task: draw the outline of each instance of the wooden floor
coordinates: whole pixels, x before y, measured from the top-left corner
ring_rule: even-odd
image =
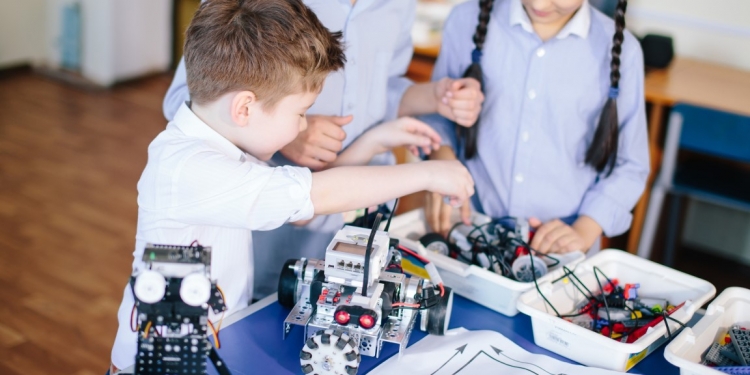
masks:
[[[160,104],[171,78],[165,75],[120,85],[112,90],[84,90],[26,72],[0,76],[0,375],[66,374],[81,375],[102,375],[108,364],[110,350],[116,330],[116,313],[130,270],[136,224],[136,183],[146,162],[147,145],[165,126]],[[678,256],[677,267],[713,282],[719,291],[730,285],[750,286],[750,267],[686,249]]]
[[[117,325],[116,313],[130,270],[137,216],[136,185],[146,161],[148,144],[166,125],[161,108],[161,102],[171,79],[166,75],[121,85],[112,90],[87,90],[75,88],[26,72],[0,77],[0,375],[64,374],[101,375],[106,371]]]

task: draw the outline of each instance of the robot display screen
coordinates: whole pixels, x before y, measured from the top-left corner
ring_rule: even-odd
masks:
[[[364,257],[366,250],[366,246],[364,246],[342,242],[337,242],[333,249],[333,250],[352,254],[360,255]]]

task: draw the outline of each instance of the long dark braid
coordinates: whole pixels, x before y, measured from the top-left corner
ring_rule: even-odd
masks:
[[[483,47],[485,40],[491,12],[493,6],[494,0],[479,0],[480,12],[478,18],[478,24],[473,39],[475,47],[472,53],[472,62],[463,75],[464,78],[473,78],[480,82],[480,89],[484,92],[483,72],[481,66],[481,60]],[[480,121],[479,116],[475,123],[470,127],[456,126],[458,139],[463,146],[463,152],[465,159],[471,159],[476,155],[477,149],[477,140],[478,128]]]
[[[614,168],[617,159],[619,132],[619,124],[616,100],[619,94],[620,62],[621,46],[624,38],[623,31],[625,27],[625,14],[628,0],[619,0],[616,8],[615,19],[615,33],[613,37],[609,97],[603,108],[592,142],[587,151],[585,161],[600,173],[604,172],[605,176],[609,176]]]

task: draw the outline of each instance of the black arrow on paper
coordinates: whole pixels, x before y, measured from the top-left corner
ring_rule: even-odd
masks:
[[[468,344],[465,344],[455,349],[456,353],[452,356],[444,363],[437,369],[430,375],[433,375],[443,368],[445,366],[456,356],[463,353],[465,349]]]
[[[504,354],[503,351],[491,345],[490,345],[493,350],[494,350],[496,354],[501,355],[513,361],[524,364],[528,365],[533,366],[541,370],[550,375],[555,375],[537,365],[530,363],[516,360]],[[564,374],[557,374],[560,375],[566,375]]]
[[[539,375],[539,374],[527,368],[513,365],[502,361],[493,357],[483,350],[481,350],[465,364],[455,372],[453,373],[454,375],[459,373],[481,354],[483,354],[489,358],[493,360],[506,366],[519,369],[528,371],[530,373],[535,375]]]

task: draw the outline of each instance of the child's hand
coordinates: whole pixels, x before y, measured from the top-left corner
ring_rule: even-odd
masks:
[[[454,208],[453,206],[445,202],[445,197],[438,193],[428,193],[425,197],[425,202],[424,209],[426,220],[432,231],[446,237],[453,224],[451,219]],[[462,222],[467,225],[470,225],[471,205],[467,202],[459,207]]]
[[[307,128],[299,134],[295,140],[283,147],[280,151],[285,157],[300,166],[307,167],[315,170],[319,170],[336,160],[338,152],[342,150],[343,142],[346,136],[346,132],[341,128],[351,122],[353,118],[351,115],[347,116],[332,116],[311,115],[306,116],[307,122]]]
[[[602,233],[601,227],[592,219],[586,216],[580,216],[572,226],[567,225],[559,219],[555,219],[546,223],[542,223],[539,219],[533,217],[529,219],[529,225],[536,230],[530,246],[534,249],[542,253],[566,253],[574,251],[579,251],[586,252],[593,244]]]
[[[433,211],[439,213],[443,210],[447,213],[449,219],[450,213],[449,207],[453,206],[460,206],[465,207],[462,211],[462,219],[466,224],[469,220],[469,199],[474,193],[474,182],[469,172],[459,161],[453,160],[431,160],[422,163],[427,168],[430,176],[430,182],[428,190],[432,192],[431,207],[426,212],[429,221],[434,215]],[[444,233],[448,231],[448,226],[440,226],[437,228],[431,225],[434,230],[440,233]],[[450,203],[444,201],[443,197],[449,197]],[[440,206],[436,201],[441,201]],[[440,208],[445,206],[449,208]],[[438,220],[432,220],[434,223]]]
[[[427,222],[431,230],[446,237],[452,225],[451,218],[454,207],[446,203],[443,196],[438,193],[428,193],[425,197],[425,205],[424,209]],[[429,156],[431,160],[439,160],[458,161],[451,147],[447,146],[442,146]],[[470,225],[471,206],[468,202],[460,207],[461,218],[464,224]]]
[[[387,151],[395,147],[404,146],[408,147],[415,156],[419,156],[420,147],[424,153],[429,155],[434,149],[438,149],[440,146],[441,139],[437,132],[428,125],[421,121],[410,117],[402,117],[398,119],[383,123],[373,128],[367,132],[374,145],[381,146],[373,153],[378,154]]]
[[[479,115],[484,98],[479,82],[473,78],[451,79],[446,77],[436,82],[434,92],[438,105],[437,110],[439,114],[452,121],[462,126],[467,127],[473,126]]]

